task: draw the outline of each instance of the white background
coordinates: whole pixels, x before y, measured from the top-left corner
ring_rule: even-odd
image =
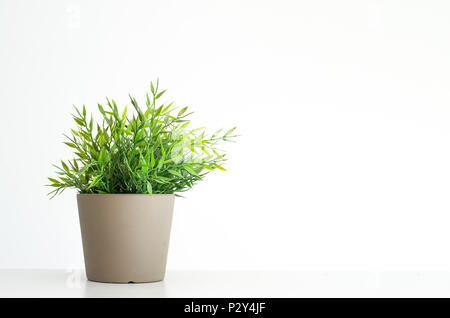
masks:
[[[51,164],[70,156],[61,136],[71,128],[72,105],[86,105],[88,111],[97,112],[96,104],[111,96],[124,106],[129,92],[142,101],[150,81],[159,77],[163,88],[169,89],[165,96],[182,106],[189,105],[195,112],[192,122],[212,129],[237,125],[242,136],[237,144],[229,145],[229,173],[217,172],[176,202],[168,264],[169,269],[256,269],[260,270],[315,269],[337,270],[342,269],[450,269],[450,46],[450,1],[400,1],[279,1],[62,1],[0,0],[0,268],[67,268],[84,266],[74,189],[49,202],[44,185],[54,170]]]

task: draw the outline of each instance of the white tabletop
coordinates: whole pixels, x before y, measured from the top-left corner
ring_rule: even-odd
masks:
[[[336,271],[332,272],[316,271],[208,271],[168,271],[164,281],[155,283],[133,284],[112,284],[87,281],[83,270],[10,269],[1,269],[0,274],[0,297],[176,297],[288,297],[450,297],[450,272],[436,271],[422,272],[404,271],[390,272],[360,271]]]

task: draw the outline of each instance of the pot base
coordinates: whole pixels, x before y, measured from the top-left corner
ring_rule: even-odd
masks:
[[[160,282],[164,280],[164,278],[159,280],[145,281],[130,281],[126,282],[118,281],[104,281],[89,279],[88,277],[88,281],[95,282],[95,283],[112,284],[142,284],[155,283]]]

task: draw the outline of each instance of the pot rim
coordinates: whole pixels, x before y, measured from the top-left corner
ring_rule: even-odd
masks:
[[[119,196],[151,196],[149,197],[156,196],[175,196],[175,194],[152,194],[134,193],[107,193],[103,194],[99,193],[77,193],[77,196],[112,196],[110,195]]]

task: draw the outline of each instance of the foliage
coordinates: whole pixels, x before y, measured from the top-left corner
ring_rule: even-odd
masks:
[[[208,136],[204,128],[188,129],[190,114],[187,107],[177,110],[173,103],[157,105],[158,100],[166,91],[159,91],[159,81],[150,86],[151,94],[146,93],[146,109],[141,109],[135,98],[130,95],[130,100],[135,112],[132,116],[128,115],[127,106],[120,112],[115,101],[107,99],[107,106],[97,104],[103,121],[95,123],[91,114],[88,119],[85,106],[80,110],[75,106],[76,114],[72,115],[77,127],[71,130],[71,136],[64,135],[68,140],[64,143],[74,151],[75,158],[56,165],[58,177],[48,179],[52,182],[48,186],[55,188],[48,194],[56,195],[68,188],[76,188],[81,193],[97,193],[101,194],[112,193],[174,193],[186,191],[209,172],[216,169],[225,170],[221,165],[226,161],[224,152],[217,148],[221,141],[233,141],[235,127],[222,134],[220,130]]]

